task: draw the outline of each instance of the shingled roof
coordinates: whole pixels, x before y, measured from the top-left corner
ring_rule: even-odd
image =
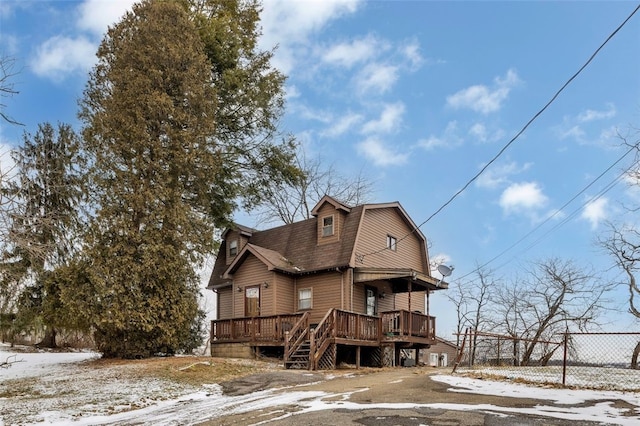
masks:
[[[231,265],[227,265],[223,256],[218,256],[215,263],[213,272],[209,282],[209,288],[217,287],[228,282],[229,277],[225,277],[225,272],[232,273],[250,253],[261,259],[269,268],[292,274],[300,274],[349,266],[351,261],[361,216],[364,210],[364,206],[351,207],[346,215],[339,241],[333,243],[317,245],[317,217],[261,231],[252,231],[248,242]],[[226,253],[226,248],[224,240],[218,253]]]
[[[208,286],[210,288],[217,288],[229,284],[231,276],[250,254],[254,255],[271,270],[276,270],[283,273],[297,275],[338,268],[353,267],[355,256],[354,251],[359,228],[365,209],[397,207],[411,227],[416,228],[399,203],[369,204],[350,207],[336,201],[332,197],[325,196],[312,211],[314,217],[298,222],[260,231],[238,225],[235,229],[248,238],[248,242],[240,251],[231,264],[227,264],[225,258],[226,248],[226,240],[221,245]],[[340,238],[333,243],[317,244],[318,220],[315,216],[320,206],[327,202],[345,213]],[[224,237],[231,230],[227,230],[223,235]],[[424,238],[418,228],[417,233]]]

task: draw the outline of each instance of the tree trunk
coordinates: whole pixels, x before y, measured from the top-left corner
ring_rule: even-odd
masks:
[[[634,349],[632,356],[631,363],[631,368],[634,369],[638,369],[638,358],[640,354],[640,342],[638,342],[638,343]]]
[[[56,338],[57,332],[54,327],[46,327],[45,331],[45,335],[41,341],[35,345],[36,347],[53,348],[57,348],[56,342]]]

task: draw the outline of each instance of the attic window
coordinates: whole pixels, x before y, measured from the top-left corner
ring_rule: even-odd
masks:
[[[397,247],[397,239],[394,237],[390,235],[387,235],[387,248],[393,251],[396,251]]]
[[[334,218],[332,214],[331,216],[327,216],[322,219],[322,236],[325,237],[330,236],[334,234],[334,224],[333,220]]]
[[[236,240],[231,240],[229,244],[229,256],[232,257],[237,255],[238,251],[238,241]]]

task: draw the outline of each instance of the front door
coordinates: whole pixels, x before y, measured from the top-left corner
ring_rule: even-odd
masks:
[[[260,285],[256,286],[251,286],[245,287],[245,317],[258,317],[260,314]]]
[[[365,286],[365,291],[366,315],[373,316],[377,315],[377,289],[374,287]]]

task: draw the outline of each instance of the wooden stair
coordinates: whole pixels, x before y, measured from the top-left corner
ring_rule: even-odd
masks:
[[[311,345],[310,340],[306,340],[301,343],[291,355],[285,361],[285,369],[309,369],[309,361],[310,357]]]

